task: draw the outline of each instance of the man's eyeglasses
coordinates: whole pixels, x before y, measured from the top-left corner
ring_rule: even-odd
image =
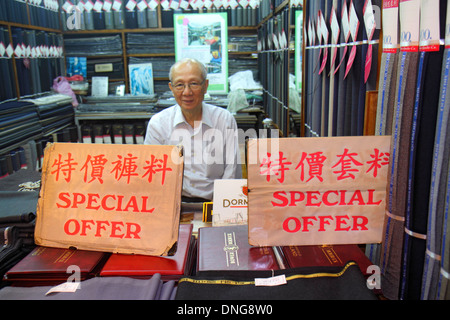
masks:
[[[198,91],[201,89],[204,82],[203,80],[201,83],[193,82],[188,84],[180,83],[174,85],[173,87],[175,91],[180,92],[184,91],[187,85],[191,91]]]

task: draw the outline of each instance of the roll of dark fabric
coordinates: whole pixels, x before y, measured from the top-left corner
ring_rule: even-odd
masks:
[[[398,73],[396,91],[397,96],[392,126],[390,161],[387,190],[388,202],[384,228],[384,237],[382,240],[380,261],[381,267],[382,279],[381,283],[383,294],[390,299],[399,299],[399,292],[401,272],[401,266],[404,232],[404,225],[406,205],[408,170],[409,165],[408,160],[404,155],[409,153],[412,119],[414,104],[414,95],[410,92],[415,92],[416,86],[418,59],[418,52],[401,52],[398,62]]]
[[[421,278],[426,241],[425,240],[428,212],[432,159],[439,94],[439,88],[440,78],[435,76],[441,72],[443,50],[436,52],[422,52],[419,65],[420,73],[417,95],[419,99],[417,106],[417,119],[413,126],[414,130],[411,139],[410,162],[409,166],[410,172],[405,225],[405,241],[403,265],[404,275],[401,297],[405,299],[420,299]]]
[[[249,299],[260,300],[373,300],[377,299],[372,290],[368,289],[365,279],[356,263],[350,262],[344,267],[317,267],[295,268],[287,270],[263,271],[241,271],[217,272],[213,274],[184,278],[179,281],[175,299],[180,300],[245,300]],[[273,275],[285,274],[287,285],[271,286],[255,286],[254,282],[255,278],[267,278]]]
[[[444,229],[443,225],[446,200],[446,193],[450,146],[450,125],[449,121],[450,103],[450,94],[448,88],[448,79],[450,68],[450,53],[449,49],[445,49],[444,56],[440,90],[440,99],[439,103],[432,163],[432,167],[427,227],[427,233],[423,276],[422,281],[421,300],[436,299],[438,290],[439,276],[440,269],[443,233]]]
[[[392,118],[393,110],[394,110],[396,81],[397,77],[397,61],[398,53],[384,52],[381,57],[380,66],[380,72],[377,107],[377,115],[375,127],[375,135],[391,135]],[[366,247],[366,254],[368,257],[374,264],[379,265],[380,261],[380,252],[381,246],[378,244],[368,244]]]
[[[420,52],[416,93],[416,99],[413,116],[409,162],[409,172],[404,241],[402,280],[400,294],[400,299],[420,299],[423,268],[426,245],[426,239],[432,163],[437,115],[439,104],[441,78],[435,75],[441,74],[444,49],[442,45],[440,50],[435,52]],[[445,37],[445,28],[447,1],[440,1],[440,32],[441,38]]]
[[[363,135],[364,121],[365,102],[366,84],[364,80],[365,59],[367,51],[367,44],[358,44],[356,47],[356,55],[351,70],[352,76],[351,81],[352,87],[352,91],[350,111],[350,136],[358,136]],[[356,41],[368,40],[366,35],[365,37],[365,30],[363,22],[363,11],[364,1],[353,1],[353,5],[361,25],[358,30]]]

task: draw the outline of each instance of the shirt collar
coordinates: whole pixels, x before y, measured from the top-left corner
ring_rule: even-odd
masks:
[[[212,128],[211,118],[211,114],[210,109],[206,104],[202,102],[202,123]],[[179,124],[184,123],[188,124],[187,123],[182,113],[181,108],[178,104],[176,105],[175,106],[175,114],[173,122],[173,127],[177,126]]]

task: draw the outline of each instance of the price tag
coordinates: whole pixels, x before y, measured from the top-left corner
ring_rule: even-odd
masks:
[[[94,6],[94,5],[91,0],[89,0],[85,2],[85,8],[86,12],[90,13]]]
[[[399,43],[398,42],[398,0],[394,1],[383,1],[383,20],[382,24],[383,36],[383,52],[388,53],[394,53],[397,51]]]
[[[103,2],[102,2],[98,0],[97,0],[94,5],[94,11],[99,12],[101,12],[103,7]]]
[[[62,9],[67,13],[68,13],[72,12],[72,8],[75,6],[69,1],[67,1],[63,4]]]
[[[283,285],[287,283],[285,276],[286,275],[278,275],[280,276],[275,276],[268,278],[255,278],[255,286],[276,286]]]
[[[13,50],[11,43],[10,45],[9,43],[6,49],[6,52],[8,57],[11,58],[14,52],[14,48]]]
[[[338,43],[340,30],[339,27],[338,21],[337,20],[336,11],[334,7],[333,7],[331,11],[330,18],[330,24],[331,32],[332,44],[336,45]]]
[[[229,2],[230,6],[232,9],[236,9],[239,5],[239,3],[235,0],[230,0]]]
[[[151,10],[155,10],[157,7],[159,3],[157,2],[159,1],[153,0],[152,0],[148,2],[148,8]]]
[[[312,32],[311,20],[309,18],[307,28],[307,32],[308,38],[307,36],[309,46],[312,46],[313,45]]]
[[[169,8],[170,3],[169,0],[162,0],[160,3],[163,10],[168,10]]]
[[[359,20],[355,9],[352,1],[351,0],[349,11],[349,30],[353,41],[356,41],[359,27]]]
[[[356,41],[359,27],[359,21],[353,4],[353,0],[350,2],[349,13],[349,26],[350,34],[352,38],[353,41]],[[356,54],[356,44],[353,44],[352,48],[349,55],[346,67],[344,78],[345,79],[349,72],[353,64]]]
[[[371,0],[366,0],[363,10],[363,15],[366,32],[369,42],[371,41],[376,27],[375,18],[373,12],[372,4]],[[372,43],[369,43],[366,55],[365,66],[364,79],[364,83],[366,83],[368,79],[371,70],[372,60]]]
[[[119,0],[115,0],[113,4],[112,9],[115,11],[119,11],[121,10],[122,2]]]
[[[182,0],[180,3],[180,8],[186,10],[187,10],[189,6],[189,2],[185,0]]]
[[[321,24],[318,24],[318,30],[317,30],[319,37],[323,39],[323,44],[326,45],[328,44],[328,29],[323,15],[321,11],[319,10],[318,22],[319,20]],[[319,70],[320,75],[323,71],[325,67],[327,60],[328,54],[328,50],[325,46],[325,48],[323,48],[323,56],[321,66]]]
[[[345,1],[344,0],[341,16],[341,20],[342,30],[345,37],[345,42],[347,42],[349,38],[350,34],[350,31],[348,17],[348,11],[347,6]]]
[[[0,57],[3,57],[6,51],[6,48],[3,42],[0,41]]]
[[[372,4],[371,0],[366,0],[363,10],[364,14],[364,23],[366,31],[366,33],[368,36],[368,40],[372,40],[373,35],[376,27],[375,19],[373,11]]]
[[[85,3],[82,1],[80,1],[77,5],[77,7],[80,13],[83,13],[85,10]]]

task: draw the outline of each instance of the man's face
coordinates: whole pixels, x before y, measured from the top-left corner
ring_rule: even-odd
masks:
[[[189,63],[185,63],[178,66],[172,73],[172,80],[169,86],[176,100],[176,101],[183,111],[194,111],[201,108],[202,102],[208,86],[208,80],[202,78],[201,71],[197,65]]]

